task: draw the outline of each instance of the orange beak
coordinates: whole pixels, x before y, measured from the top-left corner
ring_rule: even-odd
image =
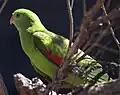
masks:
[[[13,16],[11,16],[10,20],[10,24],[11,26],[14,22]]]

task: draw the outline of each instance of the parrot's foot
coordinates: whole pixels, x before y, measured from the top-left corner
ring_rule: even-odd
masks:
[[[76,86],[72,89],[72,95],[78,95],[82,92],[87,91],[95,84],[90,83],[92,84],[85,84],[84,86],[80,85]],[[82,95],[82,94],[81,93],[81,95]]]
[[[77,95],[79,93],[84,90],[83,86],[79,85],[79,86],[74,87],[72,91],[72,95]]]
[[[58,70],[55,75],[54,80],[55,82],[60,83],[66,80],[67,76],[67,72],[69,71],[65,70],[67,69],[62,68],[58,69]]]
[[[54,91],[58,93],[60,92],[59,89],[60,91],[63,84],[64,84],[67,79],[68,78],[62,78],[64,79],[60,78],[62,79],[57,79],[56,75],[55,77],[52,82],[53,83],[48,84],[47,86],[47,90],[45,92],[46,94],[44,95],[49,95],[47,94],[51,91]],[[67,91],[66,92],[67,94]]]

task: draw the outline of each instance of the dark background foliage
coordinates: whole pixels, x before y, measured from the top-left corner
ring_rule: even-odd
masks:
[[[39,76],[38,75],[33,68],[28,58],[22,50],[21,47],[19,39],[19,36],[15,27],[10,25],[9,23],[10,17],[12,13],[15,9],[22,8],[27,8],[36,12],[39,16],[42,22],[48,29],[66,37],[69,37],[69,24],[67,10],[66,4],[66,0],[8,0],[8,2],[3,11],[0,15],[0,71],[2,74],[6,85],[9,93],[11,95],[17,95],[17,91],[15,89],[13,77],[13,74],[20,73],[21,73],[30,78],[37,76]],[[75,30],[78,28],[81,22],[82,14],[82,0],[75,0],[75,6],[73,12],[74,16],[74,20],[75,24],[74,23],[75,29]],[[90,6],[97,0],[87,0],[88,5]],[[115,3],[115,0],[114,1]],[[2,1],[1,2],[2,4]]]

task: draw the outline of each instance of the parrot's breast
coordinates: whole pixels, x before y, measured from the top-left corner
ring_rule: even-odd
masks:
[[[30,60],[33,65],[34,66],[41,72],[42,72],[46,75],[47,75],[52,79],[53,78],[55,73],[58,68],[57,66],[48,60],[47,59],[44,55],[43,57],[43,54],[36,48],[34,44],[32,35],[24,32],[19,34],[20,35],[20,39],[22,48],[26,54],[30,59]]]
[[[35,49],[33,42],[32,35],[26,32],[20,32],[19,36],[20,34],[20,39],[22,48],[27,55],[29,58],[31,54],[32,53],[36,50]]]

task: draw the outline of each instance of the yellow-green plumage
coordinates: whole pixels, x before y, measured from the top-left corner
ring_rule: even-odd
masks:
[[[41,52],[45,50],[50,51],[55,55],[59,56],[64,57],[67,51],[68,45],[69,44],[69,40],[59,35],[53,33],[49,31],[44,27],[36,14],[29,10],[25,9],[18,9],[12,14],[14,22],[13,23],[17,29],[18,29],[21,43],[22,48],[26,54],[30,59],[33,66],[39,70],[43,76],[46,75],[53,79],[54,75],[55,75],[56,71],[58,68],[58,66],[56,65],[42,54]],[[71,73],[69,73],[68,78],[66,81],[71,84],[76,85],[85,83],[85,79],[82,77],[77,77],[75,76]],[[88,61],[84,59],[83,61],[79,62],[79,64],[88,63]],[[100,69],[96,71],[100,72],[102,70]],[[104,77],[105,81],[107,78],[108,77]],[[91,61],[92,58],[89,57]]]

